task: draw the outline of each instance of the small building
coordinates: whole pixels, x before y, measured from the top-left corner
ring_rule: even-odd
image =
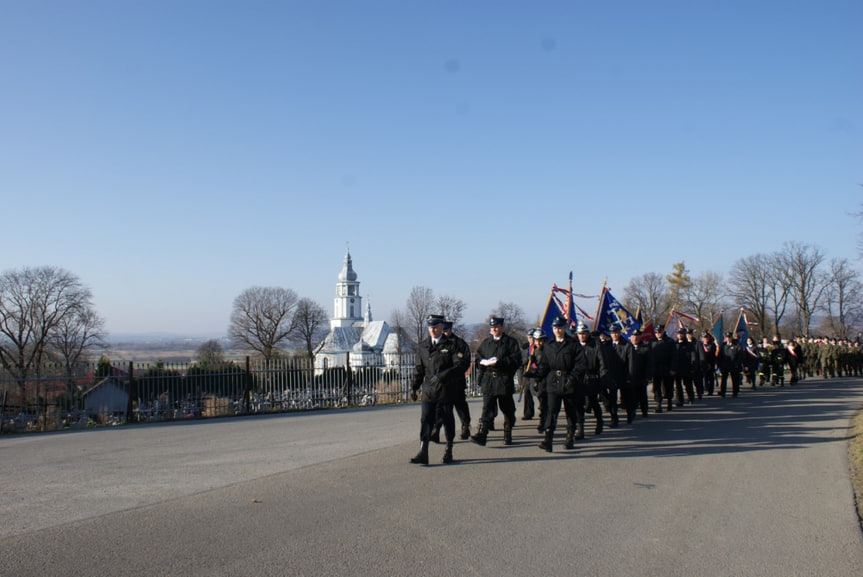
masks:
[[[126,384],[115,376],[107,376],[82,393],[84,408],[88,415],[111,414],[109,415],[126,414],[129,404],[129,395]]]

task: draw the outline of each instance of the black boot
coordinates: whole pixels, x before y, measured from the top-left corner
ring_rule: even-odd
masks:
[[[430,435],[430,440],[436,444],[440,444],[440,426],[436,424],[433,428]]]
[[[512,434],[512,424],[508,422],[504,422],[504,445],[513,445]]]
[[[421,464],[428,465],[429,462],[428,457],[428,442],[424,440],[421,444],[421,448],[419,453],[415,457],[411,458],[410,462],[416,464]]]
[[[553,434],[553,429],[547,429],[544,434],[544,438],[538,445],[538,447],[547,452],[553,452],[552,444]]]
[[[603,432],[604,426],[603,420],[601,416],[597,418],[597,420],[595,430],[595,435],[599,435]]]
[[[584,417],[578,419],[574,436],[574,440],[581,440],[585,438],[584,429]]]
[[[453,462],[452,447],[452,442],[448,442],[446,447],[444,455],[442,461],[443,464],[448,464]]]
[[[564,449],[570,450],[574,448],[574,429],[568,426],[566,435]]]
[[[471,436],[471,440],[475,443],[485,447],[487,441],[488,427],[484,422],[480,422],[477,433]]]
[[[468,422],[463,422],[461,427],[461,431],[460,438],[463,440],[467,440],[470,436],[470,423]]]

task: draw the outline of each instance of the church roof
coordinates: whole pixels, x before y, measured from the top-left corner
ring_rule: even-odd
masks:
[[[356,272],[352,269],[352,259],[348,250],[346,253],[343,262],[343,267],[338,277],[338,282],[354,282],[357,280],[357,276]]]

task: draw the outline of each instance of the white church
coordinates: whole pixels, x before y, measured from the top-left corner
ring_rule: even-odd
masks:
[[[338,276],[334,301],[334,314],[330,321],[330,331],[316,351],[315,356],[315,372],[317,373],[327,368],[344,367],[349,359],[350,366],[354,369],[365,366],[394,367],[399,364],[401,357],[399,349],[404,353],[408,353],[409,345],[403,333],[400,344],[397,333],[384,321],[372,321],[371,306],[367,306],[363,316],[362,298],[359,293],[359,282],[352,265],[352,259],[348,249],[344,257],[342,269]]]

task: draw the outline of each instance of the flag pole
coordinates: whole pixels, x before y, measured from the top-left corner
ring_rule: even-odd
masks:
[[[607,283],[607,277],[603,281],[603,282],[596,313],[594,318],[593,331],[596,331],[599,321],[599,317],[605,293],[607,289],[606,287]]]

